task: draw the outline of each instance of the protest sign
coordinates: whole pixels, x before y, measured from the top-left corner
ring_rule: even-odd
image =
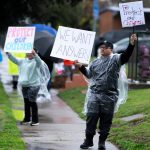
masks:
[[[82,30],[78,29],[71,28],[60,26],[59,27],[54,44],[51,54],[51,56],[64,59],[75,61],[73,60],[77,60],[82,63],[87,64],[89,63],[91,55],[93,45],[95,36],[95,32]]]
[[[7,33],[6,39],[4,47],[4,51],[7,52],[23,52],[28,53],[32,51],[33,47],[35,31],[35,27],[9,27]]]
[[[139,25],[141,25],[145,24],[145,21],[143,7],[143,2],[141,1],[135,1],[137,2],[121,3],[119,5],[120,13],[121,17],[122,27],[131,27]]]

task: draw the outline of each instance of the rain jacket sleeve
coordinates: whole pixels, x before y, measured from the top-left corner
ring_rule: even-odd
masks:
[[[134,45],[129,44],[126,50],[122,53],[120,57],[120,61],[121,65],[122,65],[128,62],[130,57],[131,56],[134,49]]]
[[[38,67],[40,67],[42,65],[42,61],[40,57],[36,54],[35,57],[34,57]]]
[[[92,74],[91,67],[88,69],[84,66],[82,65],[79,69],[83,75],[89,79],[91,78]]]
[[[9,53],[7,53],[8,58],[14,63],[17,65],[19,65],[21,62],[22,61],[18,59]]]

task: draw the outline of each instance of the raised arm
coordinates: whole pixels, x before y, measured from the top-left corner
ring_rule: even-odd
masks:
[[[132,34],[130,38],[129,44],[126,50],[121,54],[120,59],[121,65],[122,65],[128,62],[130,57],[131,56],[134,49],[135,44],[137,40],[137,38],[136,34]]]
[[[35,51],[34,48],[31,53],[32,53],[34,57],[36,62],[37,62],[37,66],[40,66],[42,64],[42,60],[41,59]]]
[[[11,54],[7,52],[8,53],[6,53],[8,57],[11,61],[17,65],[19,65],[20,61],[20,60],[15,57]]]

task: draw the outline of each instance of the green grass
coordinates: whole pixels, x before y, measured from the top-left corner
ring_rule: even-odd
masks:
[[[83,109],[84,101],[85,95],[80,93],[82,92],[81,91],[85,89],[82,88],[74,88],[76,89],[66,90],[64,92],[60,92],[59,95],[69,106],[71,106],[72,109],[79,114],[79,116],[83,119],[85,119],[85,115],[82,113]]]
[[[22,139],[21,140],[21,136],[16,124],[16,121],[13,115],[11,107],[11,101],[10,103],[9,98],[5,93],[1,83],[0,84],[0,116],[0,150],[23,150],[25,149],[25,145]]]
[[[24,117],[23,101],[23,99],[17,94],[19,93],[15,93],[18,91],[15,91],[9,94],[9,96],[10,100],[12,104],[12,110],[14,118],[18,121],[22,121]]]
[[[142,89],[140,90],[135,90],[129,91],[128,99],[126,103],[120,106],[119,111],[115,114],[110,134],[108,139],[113,143],[117,145],[121,150],[150,150],[150,89]],[[78,113],[81,118],[85,119],[85,117],[82,113],[82,110],[84,102],[85,94],[82,94],[81,90],[82,91],[86,89],[87,88],[78,88],[74,89],[66,90],[62,92],[60,92],[59,96],[76,112]],[[139,113],[143,113],[145,117],[141,119],[137,119],[133,121],[127,122],[120,120],[121,116],[122,117],[133,115]]]

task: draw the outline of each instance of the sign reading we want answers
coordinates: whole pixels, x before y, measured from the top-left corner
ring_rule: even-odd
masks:
[[[95,32],[83,30],[66,27],[60,26],[59,27],[54,44],[51,54],[51,56],[64,59],[70,60],[75,61],[73,60],[78,60],[79,62],[84,64],[88,64],[90,60],[92,50],[95,37]]]
[[[134,1],[136,2],[121,3],[119,4],[120,12],[121,17],[122,27],[130,27],[134,26],[141,25],[145,24],[145,21],[143,7],[143,2],[141,1]]]
[[[7,52],[23,52],[27,53],[32,51],[33,47],[35,32],[35,27],[9,27],[7,33],[6,39],[4,47],[4,51]]]

